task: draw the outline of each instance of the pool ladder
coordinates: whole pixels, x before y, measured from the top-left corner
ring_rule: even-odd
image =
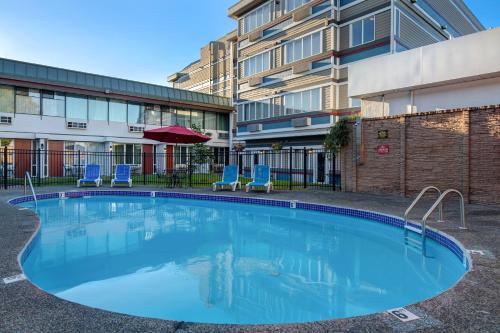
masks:
[[[426,228],[427,220],[432,213],[439,207],[439,217],[437,222],[444,222],[443,215],[443,201],[446,196],[451,193],[455,193],[459,196],[460,220],[460,229],[466,229],[464,201],[463,195],[460,191],[453,189],[449,189],[443,192],[441,192],[436,186],[428,186],[422,190],[405,212],[404,217],[404,232],[405,244],[416,248],[420,248],[425,254],[426,234]],[[409,214],[426,192],[433,190],[438,193],[438,197],[434,203],[422,218],[420,228],[414,224],[410,223],[408,218]],[[420,235],[420,241],[410,237],[409,235],[409,231]]]
[[[26,171],[24,179],[24,193],[26,196],[27,192],[27,187],[28,183],[31,190],[32,196],[35,203],[35,207],[37,208],[38,206],[37,197],[35,193],[34,188],[32,184],[32,180],[29,172],[27,171]]]

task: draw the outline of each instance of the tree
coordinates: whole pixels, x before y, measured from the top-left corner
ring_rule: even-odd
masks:
[[[214,158],[214,154],[211,148],[206,146],[204,143],[197,143],[192,146],[191,160],[193,165],[199,164],[197,165],[213,162]],[[208,135],[211,133],[204,133],[200,126],[196,124],[192,124],[191,127],[192,130],[201,134]]]
[[[349,130],[347,124],[347,119],[342,119],[330,128],[330,130],[325,139],[324,144],[325,149],[333,153],[337,154],[340,150],[344,146],[348,145],[349,141]]]

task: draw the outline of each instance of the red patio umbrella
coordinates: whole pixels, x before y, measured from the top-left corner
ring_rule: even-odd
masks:
[[[197,132],[182,126],[178,125],[175,125],[167,127],[144,131],[144,138],[158,141],[166,143],[185,144],[190,144],[207,142],[211,139],[210,137]]]

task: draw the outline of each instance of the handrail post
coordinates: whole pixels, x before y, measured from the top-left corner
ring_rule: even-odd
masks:
[[[35,204],[35,207],[38,207],[38,204],[36,195],[32,184],[31,177],[28,171],[26,171],[25,174],[25,185],[26,183],[26,179],[29,183],[30,187]],[[25,195],[26,193],[26,187],[25,189]]]

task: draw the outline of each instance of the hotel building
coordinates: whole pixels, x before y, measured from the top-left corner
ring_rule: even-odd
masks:
[[[153,157],[161,154],[174,152],[174,146],[142,138],[145,130],[177,124],[190,127],[193,123],[206,130],[212,138],[208,143],[218,157],[224,158],[229,149],[230,116],[233,111],[229,98],[122,79],[0,58],[0,138],[2,147],[19,150],[104,152],[112,151],[114,156],[123,155],[120,161],[136,166],[136,170],[141,170],[143,152],[155,160],[147,164],[151,166],[149,172],[163,172],[168,166],[166,161]],[[43,163],[36,163],[40,158],[33,158],[30,164],[13,161],[9,161],[9,171],[16,174],[8,176],[22,177],[25,171],[31,171],[34,175],[49,176],[62,176],[68,171],[58,164],[62,161],[50,161],[46,157]],[[182,155],[187,155],[189,147],[180,145],[176,149]],[[14,160],[23,158],[22,154],[16,154]]]
[[[200,59],[193,62],[181,70],[169,76],[168,81],[172,83],[174,88],[190,90],[229,98],[233,98],[235,80],[234,79],[236,73],[235,68],[236,42],[237,36],[236,29],[215,41],[212,41],[200,49]]]
[[[359,100],[349,98],[348,85],[348,65],[367,58],[400,52],[480,31],[485,29],[462,0],[246,0],[241,0],[228,9],[229,16],[238,21],[236,54],[238,69],[234,103],[237,109],[237,140],[244,141],[247,150],[268,150],[275,144],[284,148],[297,147],[320,148],[328,130],[341,116],[359,112]],[[369,77],[372,72],[368,71],[364,74]]]

